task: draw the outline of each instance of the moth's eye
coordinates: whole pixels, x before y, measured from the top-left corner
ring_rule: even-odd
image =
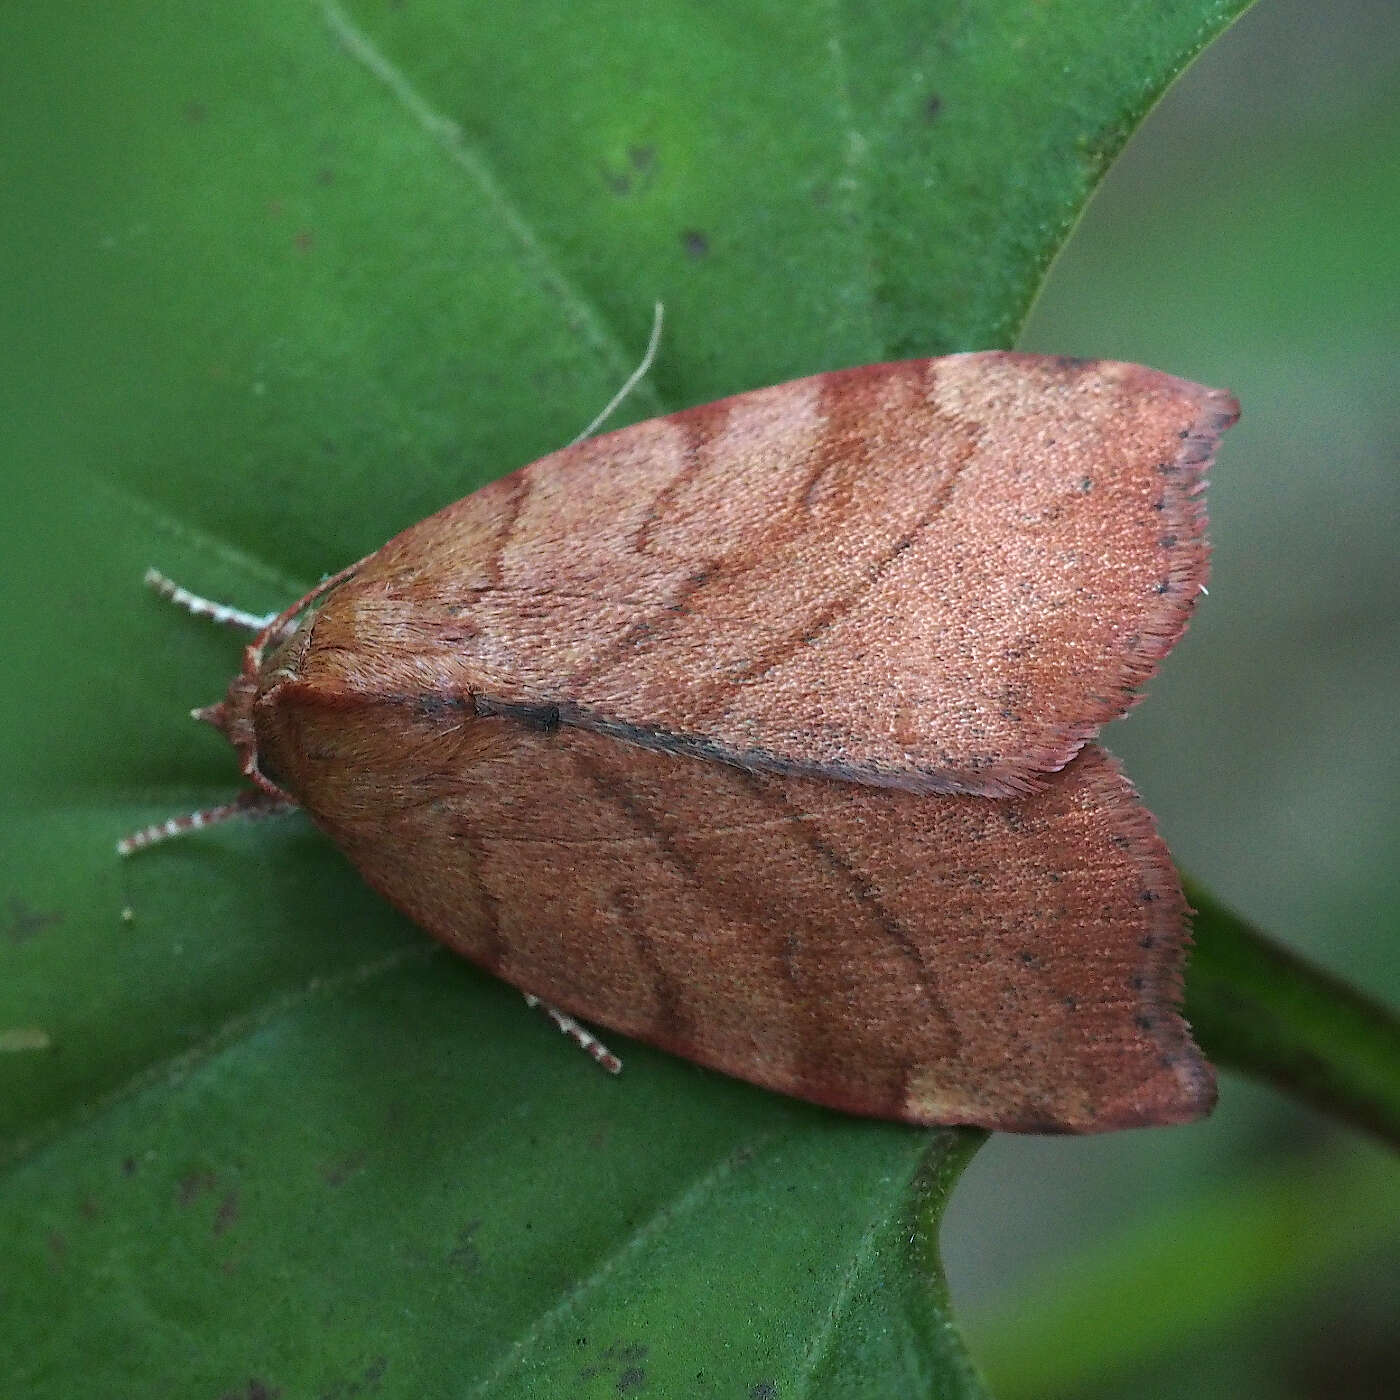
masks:
[[[285,788],[286,784],[284,777],[271,755],[260,750],[257,757],[257,767],[262,776],[280,788]]]
[[[292,669],[307,645],[318,609],[308,608],[303,612],[288,620],[279,632],[269,638],[263,649],[260,671],[265,683],[277,672]]]

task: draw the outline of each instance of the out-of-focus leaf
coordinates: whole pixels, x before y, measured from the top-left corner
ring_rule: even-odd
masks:
[[[1084,1394],[1093,1383],[1199,1338],[1201,1344],[1251,1312],[1319,1286],[1337,1266],[1372,1251],[1393,1250],[1400,1237],[1400,1175],[1385,1155],[1358,1150],[1327,1162],[1299,1164],[1270,1177],[1233,1181],[1175,1210],[1150,1213],[1138,1228],[1058,1261],[1014,1295],[999,1301],[995,1315],[978,1319],[974,1329],[989,1378],[1000,1400],[1043,1400]]]

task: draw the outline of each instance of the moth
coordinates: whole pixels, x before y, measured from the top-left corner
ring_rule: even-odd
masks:
[[[1179,1013],[1189,914],[1169,855],[1137,793],[1094,737],[1125,710],[1182,632],[1207,574],[1203,476],[1238,407],[1230,395],[1126,363],[986,352],[832,372],[727,398],[580,442],[510,474],[416,524],[269,619],[254,619],[161,584],[179,602],[257,631],[223,700],[195,713],[228,736],[250,785],[237,801],[135,833],[124,852],[225,817],[301,807],[371,884],[441,942],[524,991],[611,1068],[611,1057],[580,1023],[603,1026],[767,1088],[859,1115],[1020,1131],[1082,1132],[1189,1121],[1212,1107],[1214,1079]]]

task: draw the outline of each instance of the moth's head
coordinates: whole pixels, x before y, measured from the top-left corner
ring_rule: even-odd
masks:
[[[256,714],[259,699],[285,675],[287,646],[299,631],[300,618],[287,621],[280,619],[262,633],[245,649],[242,668],[233,676],[223,700],[191,710],[192,717],[219,730],[237,752],[241,772],[259,789],[271,796],[290,803],[296,800],[277,783],[275,773],[268,773],[260,747]]]
[[[215,703],[193,709],[190,714],[194,719],[209,724],[223,733],[239,754],[241,766],[246,774],[256,770],[256,737],[253,725],[252,709],[258,688],[256,678],[245,669],[236,674],[230,683],[225,698]]]
[[[282,786],[259,733],[258,710],[267,693],[291,673],[308,639],[314,601],[358,566],[326,580],[281,614],[258,615],[193,594],[154,569],[147,570],[146,583],[160,596],[195,615],[254,634],[254,641],[245,649],[241,669],[233,676],[223,700],[191,711],[193,717],[221,731],[238,754],[241,770],[251,785],[230,802],[177,816],[130,833],[115,844],[119,854],[125,856],[158,842],[239,816],[264,815],[297,807],[297,800]]]

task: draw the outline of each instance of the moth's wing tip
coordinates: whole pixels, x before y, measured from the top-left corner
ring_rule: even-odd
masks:
[[[1171,1056],[1165,1056],[1158,1072],[1127,1095],[1106,1106],[1099,1117],[1087,1131],[1112,1131],[1126,1128],[1176,1126],[1193,1123],[1208,1115],[1216,1105],[1218,1094],[1215,1071],[1191,1039],[1182,1021],[1183,1044]]]
[[[1162,465],[1164,509],[1160,539],[1166,555],[1162,574],[1135,631],[1133,644],[1122,652],[1117,679],[1087,704],[1080,720],[1041,738],[1027,756],[1027,767],[1034,772],[1054,772],[1065,765],[1085,742],[1093,739],[1103,725],[1128,713],[1142,698],[1144,688],[1185,633],[1209,575],[1208,517],[1203,493],[1224,432],[1240,417],[1239,403],[1233,394],[1141,366],[1115,362],[1094,362],[1144,384],[1165,399],[1164,412],[1185,418],[1172,459]]]
[[[964,1126],[1017,1134],[1079,1136],[1141,1128],[1179,1126],[1198,1121],[1211,1112],[1218,1101],[1215,1071],[1187,1035],[1183,1048],[1161,1064],[1156,1072],[1116,1098],[1088,1107],[1070,1095],[1062,1102],[996,1105],[909,1100],[899,1118],[918,1126]]]
[[[1170,1054],[1163,1054],[1154,1071],[1111,1100],[1088,1103],[1069,1081],[1060,1099],[1004,1103],[940,1101],[936,1095],[909,1098],[900,1116],[903,1120],[921,1126],[971,1126],[996,1131],[1041,1135],[1086,1135],[1130,1129],[1186,1125],[1210,1114],[1217,1102],[1216,1072],[1193,1042],[1184,1022],[1178,1018],[1182,1040]]]

